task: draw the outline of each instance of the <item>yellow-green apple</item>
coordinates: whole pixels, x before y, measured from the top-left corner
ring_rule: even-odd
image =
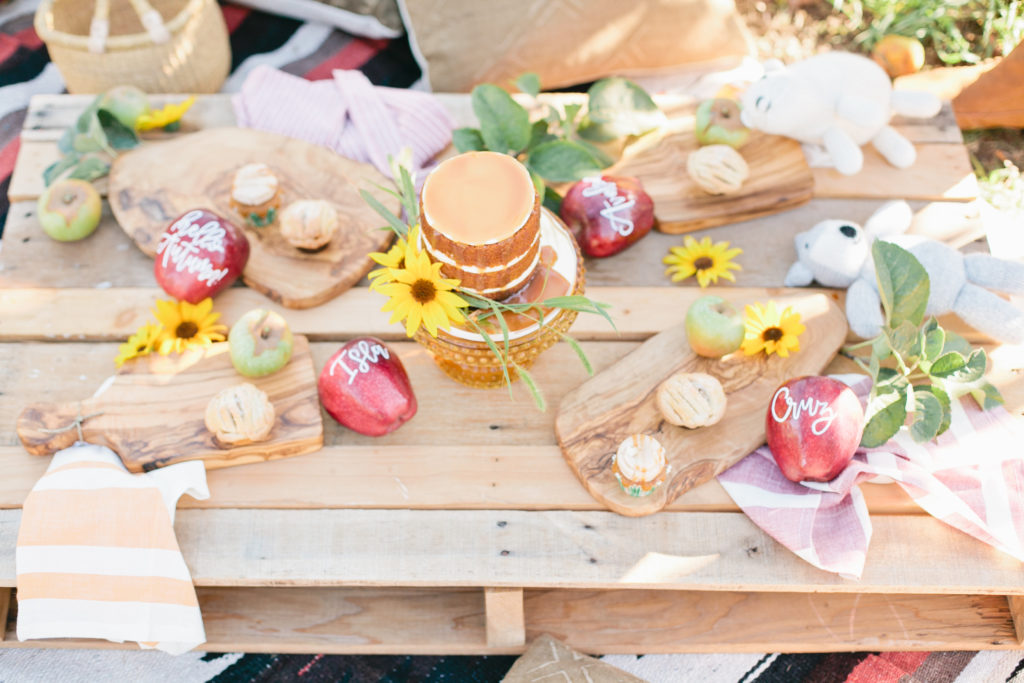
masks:
[[[749,139],[751,132],[741,121],[739,104],[735,100],[724,98],[716,98],[701,102],[696,111],[696,135],[698,143],[702,145],[723,144],[738,149],[744,145]]]
[[[293,335],[285,319],[277,313],[263,309],[254,309],[247,312],[231,328],[228,339],[232,364],[239,373],[248,377],[259,377],[269,375],[283,368],[290,360],[293,350]]]
[[[146,94],[135,86],[122,85],[114,87],[104,93],[100,100],[99,107],[108,111],[121,123],[130,129],[134,130],[137,119],[143,114],[149,112],[150,108]]]
[[[208,297],[212,297],[231,284],[242,272],[248,260],[250,248],[245,234],[230,222],[204,209],[194,209],[177,218],[162,235],[157,247],[154,266],[155,279],[167,293],[175,298],[195,304]]]
[[[685,318],[685,328],[689,345],[699,355],[711,358],[719,358],[738,349],[743,341],[745,330],[743,317],[732,304],[721,297],[713,295],[707,295],[699,298],[690,305]]]
[[[405,369],[398,356],[384,342],[372,337],[361,337],[349,341],[332,356],[322,370],[318,382],[320,400],[327,412],[343,426],[365,435],[380,436],[395,430],[414,416],[417,410],[417,402]]]
[[[68,179],[54,182],[40,196],[37,203],[38,219],[45,233],[52,238],[59,241],[75,241],[83,239],[94,232],[100,221],[102,207],[99,194],[87,181],[75,179]]]
[[[620,252],[635,243],[649,233],[654,223],[653,202],[638,179],[632,177],[594,176],[578,181],[568,190],[561,204],[560,216],[573,233],[583,253],[588,256],[599,258],[610,256]]]
[[[860,442],[864,423],[864,412],[858,397],[846,384],[827,377],[817,376],[806,376],[793,379],[780,386],[772,396],[766,416],[765,427],[768,445],[776,462],[785,476],[792,481],[829,481],[837,476],[850,462]]]

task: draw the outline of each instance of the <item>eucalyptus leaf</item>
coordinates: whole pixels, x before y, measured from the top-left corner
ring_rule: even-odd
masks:
[[[599,147],[585,140],[575,140],[575,142],[589,151],[596,161],[602,168],[606,168],[612,165],[616,161],[612,157]]]
[[[884,334],[878,336],[871,346],[873,355],[877,356],[881,360],[885,360],[891,355],[891,351],[888,340]]]
[[[921,326],[929,296],[929,282],[927,272],[917,259],[910,252],[892,243],[877,239],[872,246],[872,253],[881,300],[886,313],[888,324],[891,328],[898,327],[903,321],[909,321],[915,328]]]
[[[943,407],[938,398],[928,390],[916,390],[914,394],[915,406],[915,418],[911,424],[910,429],[911,435],[915,442],[920,443],[926,442],[935,438],[939,432],[943,421]]]
[[[101,94],[96,96],[82,112],[76,120],[75,126],[76,132],[84,133],[88,132],[91,124],[95,117],[96,113],[99,109],[105,94]]]
[[[471,151],[481,151],[486,149],[480,130],[467,127],[455,129],[452,133],[452,138],[454,146],[459,153]]]
[[[527,163],[527,170],[528,170],[535,189],[540,196],[543,196],[546,186],[544,179],[531,167]]]
[[[117,152],[110,146],[104,129],[98,115],[98,110],[93,116],[90,122],[89,127],[85,135],[99,146],[89,151],[93,151],[102,150],[107,151],[113,155]],[[78,139],[76,136],[76,150],[77,148]]]
[[[921,385],[914,387],[915,395],[917,391],[927,391],[934,395],[939,401],[943,410],[943,417],[936,435],[937,437],[947,431],[951,424],[952,415],[951,408],[951,399],[948,393],[941,387],[937,385]]]
[[[102,177],[109,174],[110,164],[99,157],[94,156],[90,156],[83,159],[77,164],[69,175],[69,178],[91,181]]]
[[[906,394],[902,392],[889,392],[870,401],[867,410],[868,417],[861,440],[861,446],[868,448],[875,448],[883,445],[896,434],[903,425],[907,418],[906,403]]]
[[[988,410],[1003,404],[1004,400],[999,391],[990,382],[984,382],[977,388],[971,390],[972,397],[983,410]]]
[[[105,136],[101,141],[89,133],[77,133],[73,136],[72,145],[72,151],[82,154],[104,150]],[[100,128],[100,135],[102,135],[102,131]]]
[[[70,126],[64,130],[64,131],[58,142],[58,150],[63,154],[68,154],[75,150],[73,145],[77,132],[75,126]]]
[[[556,138],[548,133],[549,127],[549,122],[545,119],[541,119],[531,124],[531,136],[527,148],[531,149],[542,143]]]
[[[543,198],[543,206],[558,216],[560,213],[563,197],[556,191],[549,187],[545,187]]]
[[[947,382],[968,383],[974,382],[980,379],[984,373],[987,365],[987,357],[984,349],[979,348],[972,351],[965,361],[964,365],[959,369],[942,376]],[[935,377],[934,365],[931,375]]]
[[[135,131],[122,123],[112,113],[105,109],[99,109],[96,113],[98,121],[102,127],[104,135],[110,147],[117,150],[125,150],[135,148],[139,143],[139,138]]]
[[[74,153],[70,153],[52,164],[45,169],[43,173],[44,184],[48,187],[58,178],[67,171],[77,165],[80,159],[79,155]]]
[[[896,328],[889,328],[886,332],[892,349],[898,354],[905,359],[918,356],[920,352],[920,336],[918,330],[918,326],[904,319]]]
[[[590,140],[605,141],[630,135],[641,135],[665,124],[666,118],[648,94],[641,87],[625,78],[615,77],[598,80],[589,90],[588,115],[578,131],[580,135]]]
[[[930,376],[940,378],[946,378],[951,376],[963,369],[967,365],[966,360],[962,354],[956,351],[945,353],[935,360],[929,371]]]
[[[568,182],[577,180],[600,171],[602,167],[589,150],[575,142],[567,140],[555,140],[540,144],[531,151],[529,158],[530,167],[546,180],[553,182]]]
[[[509,94],[497,86],[485,83],[474,87],[471,96],[472,107],[480,123],[480,129],[483,140],[489,150],[502,153],[517,153],[526,148],[530,142],[531,128],[527,111],[512,99]]]
[[[930,360],[937,359],[942,353],[945,344],[946,334],[944,330],[936,325],[934,328],[929,330],[926,328],[922,330],[923,335],[922,354],[925,358]]]
[[[566,104],[564,108],[564,114],[563,125],[567,134],[571,134],[573,132],[576,119],[583,105],[576,103]]]
[[[946,330],[945,333],[945,339],[942,351],[943,354],[955,351],[965,356],[969,355],[972,350],[970,343],[961,336],[954,332]]]
[[[533,72],[528,72],[519,76],[515,81],[516,87],[522,92],[535,97],[539,94],[541,86],[539,75]]]

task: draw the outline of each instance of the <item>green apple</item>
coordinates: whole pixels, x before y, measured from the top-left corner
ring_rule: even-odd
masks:
[[[143,114],[149,112],[150,108],[146,94],[136,86],[115,86],[102,95],[99,106],[108,111],[121,123],[134,131],[137,119]]]
[[[231,327],[228,339],[232,364],[239,373],[248,377],[259,377],[271,374],[283,368],[290,360],[293,350],[293,335],[286,321],[279,314],[263,309],[253,309],[248,312]]]
[[[45,233],[55,240],[66,242],[81,240],[94,232],[100,221],[102,208],[99,194],[91,184],[83,180],[69,179],[53,183],[40,195],[37,205],[38,219]]]
[[[707,294],[693,302],[687,312],[685,320],[685,327],[688,340],[694,351],[699,355],[711,358],[718,358],[738,350],[744,338],[745,330],[743,317],[732,304],[721,297]]]
[[[700,145],[724,144],[739,150],[749,139],[751,132],[741,121],[739,104],[735,100],[723,98],[716,98],[702,101],[696,112],[696,137]]]

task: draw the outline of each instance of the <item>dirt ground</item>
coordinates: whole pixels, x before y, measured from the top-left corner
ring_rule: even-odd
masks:
[[[830,2],[823,0],[791,0],[785,3],[762,0],[735,0],[738,9],[755,39],[759,59],[775,57],[788,63],[828,50],[864,51],[853,40],[854,35],[844,23],[844,17],[833,9]],[[1007,160],[1019,168],[1024,168],[1024,131],[1017,129],[992,129],[964,132],[965,141],[979,174],[1002,168]],[[927,50],[926,69],[940,66],[940,62],[931,50]]]

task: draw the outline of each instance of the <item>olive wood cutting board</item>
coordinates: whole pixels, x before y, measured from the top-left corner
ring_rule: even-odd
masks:
[[[364,188],[395,213],[399,210],[399,200],[377,187],[391,182],[371,165],[347,159],[326,148],[265,131],[228,127],[209,129],[163,141],[147,143],[118,157],[110,170],[108,199],[117,222],[142,251],[153,257],[162,233],[175,218],[194,208],[208,208],[243,229],[250,243],[250,255],[242,277],[246,284],[289,308],[313,307],[336,296],[358,282],[373,265],[367,254],[387,248],[392,233],[379,229],[384,220],[360,197],[359,190]],[[323,199],[331,202],[339,213],[339,230],[324,250],[309,253],[293,247],[279,234],[279,220],[263,228],[252,227],[231,207],[230,192],[235,171],[243,165],[258,162],[267,163],[279,180],[281,204],[278,214],[291,202],[302,199]]]
[[[17,432],[26,450],[35,455],[49,455],[72,445],[79,437],[74,425],[77,416],[89,417],[82,422],[84,441],[107,446],[117,453],[130,471],[139,472],[190,460],[204,460],[207,470],[304,454],[321,449],[323,442],[323,427],[313,362],[307,338],[296,334],[292,358],[282,370],[262,378],[246,378],[236,372],[230,360],[229,344],[225,342],[167,357],[154,354],[127,362],[97,396],[72,403],[38,403],[27,406],[18,418]],[[264,391],[275,408],[275,424],[267,441],[225,448],[220,446],[204,423],[205,408],[210,399],[222,389],[248,381]]]
[[[699,147],[695,131],[696,101],[661,105],[669,122],[659,130],[639,138],[624,148],[620,160],[605,173],[638,177],[654,201],[658,229],[667,233],[678,234],[737,222],[782,211],[807,202],[812,198],[814,179],[799,143],[791,139],[753,131],[747,143],[738,150],[748,165],[751,174],[738,193],[727,195],[711,195],[702,190],[689,176],[686,169],[688,155]]]
[[[688,344],[683,323],[655,335],[611,367],[594,376],[563,399],[555,423],[557,437],[565,459],[594,498],[614,511],[627,516],[643,516],[659,511],[684,492],[716,476],[765,442],[764,422],[769,400],[780,384],[793,377],[819,373],[831,362],[848,333],[845,316],[835,301],[828,294],[777,290],[770,298],[799,312],[806,329],[800,338],[800,350],[786,358],[765,355],[745,356],[740,350],[719,360],[697,357]],[[659,384],[676,372],[705,372],[719,379],[728,397],[725,417],[716,425],[691,430],[664,422],[654,401]],[[670,468],[666,481],[646,497],[632,497],[623,491],[611,471],[612,457],[623,440],[636,433],[652,435],[665,447]],[[732,302],[739,307],[754,301],[737,299]]]

